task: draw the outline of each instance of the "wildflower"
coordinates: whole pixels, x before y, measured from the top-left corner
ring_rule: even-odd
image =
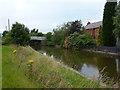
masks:
[[[16,53],[17,51],[18,50],[13,50],[13,53]]]
[[[35,61],[31,60],[28,60],[29,63],[33,63]]]

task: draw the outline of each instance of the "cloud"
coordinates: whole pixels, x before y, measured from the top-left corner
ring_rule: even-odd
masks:
[[[2,32],[7,24],[7,20],[9,17],[11,25],[17,21],[26,25],[29,29],[37,28],[41,31],[43,32],[47,32],[52,31],[52,29],[56,27],[56,25],[62,24],[65,22],[77,20],[82,20],[84,24],[88,22],[86,21],[92,21],[101,20],[102,18],[102,16],[104,5],[106,1],[107,0],[0,0],[0,11],[2,14],[0,18],[1,22],[0,23],[1,27],[0,28],[0,32]]]
[[[41,2],[55,2],[59,3],[64,2],[64,3],[68,2],[66,3],[70,2],[68,3],[74,2],[75,3],[84,2],[89,3],[87,2],[91,3],[90,2],[92,3],[97,2],[102,2],[107,0],[36,0],[34,1]]]

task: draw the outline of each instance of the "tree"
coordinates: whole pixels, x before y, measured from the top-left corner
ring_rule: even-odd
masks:
[[[115,15],[115,8],[117,4],[117,2],[106,2],[104,11],[103,20],[103,30],[102,30],[103,44],[105,46],[115,46],[116,41],[115,36],[114,37],[113,31],[115,27],[115,25],[113,25],[113,18]]]
[[[73,34],[75,32],[81,33],[82,29],[82,23],[80,19],[80,21],[76,20],[76,21],[71,23],[70,34]]]
[[[9,32],[8,31],[4,31],[2,35],[3,37],[7,35]]]
[[[45,35],[46,39],[45,41],[46,45],[50,46],[53,45],[52,38],[52,34],[53,33],[49,32]]]
[[[7,31],[3,32],[2,43],[4,45],[8,45],[13,43],[13,39],[11,37],[11,32],[7,32],[9,31],[5,32]]]
[[[35,29],[31,30],[30,35],[31,36],[39,36],[41,34],[38,34],[38,29],[33,28]]]
[[[35,29],[31,30],[31,33],[38,33],[38,29],[33,28]]]
[[[114,18],[114,22],[115,28],[113,32],[115,35],[117,39],[116,41],[118,41],[116,43],[117,47],[120,47],[120,39],[119,41],[120,37],[120,1],[118,6],[116,6],[116,14]]]
[[[44,34],[42,32],[38,32],[36,36],[43,36]]]
[[[102,31],[102,26],[100,26],[99,29],[99,34],[97,38],[97,43],[96,41],[97,46],[102,46],[103,44]]]
[[[55,45],[63,45],[64,43],[65,38],[70,35],[71,22],[66,22],[68,23],[65,23],[59,26],[55,29],[53,31],[53,35],[52,40]]]
[[[10,33],[10,35],[13,41],[13,43],[19,45],[24,46],[29,44],[30,37],[29,36],[29,29],[26,27],[24,27],[26,26],[17,22],[16,23],[12,25],[11,35]]]

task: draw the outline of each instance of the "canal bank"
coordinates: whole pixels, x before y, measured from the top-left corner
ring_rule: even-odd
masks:
[[[89,47],[85,49],[83,49],[83,50],[95,53],[106,54],[118,56],[120,56],[120,48],[115,47],[111,47],[99,46],[95,46],[93,47]]]
[[[57,62],[59,62],[63,65],[67,66],[67,68],[71,68],[84,76],[89,78],[96,79],[96,80],[101,78],[101,82],[105,82],[104,83],[113,85],[113,84],[118,82],[119,84],[120,76],[120,57],[115,55],[104,54],[94,53],[92,51],[90,52],[82,50],[78,51],[79,50],[70,50],[62,48],[54,47],[42,46],[44,47],[41,46],[37,47],[33,47],[36,51],[48,57],[53,59]],[[107,78],[109,79],[106,79]]]
[[[3,70],[2,75],[4,76],[3,79],[3,88],[7,88],[7,87],[11,88],[15,87],[18,88],[20,87],[25,88],[23,87],[30,88],[28,87],[37,88],[99,88],[101,87],[97,81],[96,82],[88,79],[74,72],[69,69],[62,66],[58,63],[57,63],[49,58],[44,56],[39,53],[37,53],[29,47],[18,47],[14,45],[15,46],[3,46],[2,51],[3,51],[2,62],[3,66]],[[33,76],[29,79],[29,75],[28,66],[27,66],[29,62],[27,61],[29,60],[33,60],[34,62],[32,66],[32,72],[33,73],[29,74]],[[13,50],[16,50],[16,53],[13,53]],[[8,69],[9,67],[9,71]],[[9,74],[9,78],[8,76]]]

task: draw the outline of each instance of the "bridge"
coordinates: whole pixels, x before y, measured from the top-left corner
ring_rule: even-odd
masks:
[[[34,40],[43,41],[47,38],[45,37],[36,36],[32,36],[31,35],[30,40]]]
[[[30,44],[31,46],[35,46],[46,45],[44,44],[46,37],[35,36],[31,36],[30,39]]]

